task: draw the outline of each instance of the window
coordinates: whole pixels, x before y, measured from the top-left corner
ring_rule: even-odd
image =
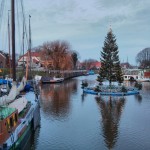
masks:
[[[18,118],[16,112],[15,115],[15,121],[17,124]]]
[[[10,127],[13,127],[14,124],[13,119],[14,118],[10,117]]]

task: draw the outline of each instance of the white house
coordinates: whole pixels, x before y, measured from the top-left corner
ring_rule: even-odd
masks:
[[[39,62],[41,62],[40,57],[40,53],[38,52],[31,52],[31,63],[32,67],[41,67],[41,63]],[[18,61],[18,66],[22,66],[24,61],[25,66],[26,65],[28,61],[29,65],[30,65],[29,61],[30,63],[30,57],[28,51],[27,53],[20,57]]]

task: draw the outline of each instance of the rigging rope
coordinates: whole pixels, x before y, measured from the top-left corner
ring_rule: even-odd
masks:
[[[2,0],[0,6],[0,31],[1,29],[3,16],[4,6],[5,0]]]
[[[28,37],[27,30],[25,16],[24,7],[23,0],[20,1],[21,5],[22,19],[22,25],[23,27],[22,36],[23,37],[22,40],[21,44],[22,42],[21,51],[20,55],[22,55],[24,50],[22,49],[26,49],[27,51],[28,47],[28,42],[29,44],[28,40],[29,42]]]

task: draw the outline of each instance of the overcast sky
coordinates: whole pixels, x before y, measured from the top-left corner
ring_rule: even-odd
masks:
[[[81,61],[90,58],[99,60],[101,51],[104,43],[104,40],[111,25],[113,32],[116,36],[119,49],[120,58],[121,62],[128,60],[131,64],[135,64],[135,57],[139,51],[147,47],[150,47],[150,0],[24,0],[25,10],[26,15],[31,15],[32,37],[33,47],[40,45],[47,41],[62,40],[68,41],[71,45],[73,50],[79,51],[80,59]]]

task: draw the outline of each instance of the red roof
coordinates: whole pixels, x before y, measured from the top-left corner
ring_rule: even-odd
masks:
[[[40,57],[40,53],[38,52],[31,52],[31,57]],[[22,60],[20,59],[23,58],[23,56],[27,56],[28,58],[28,51],[27,53],[20,57],[18,61]]]
[[[99,68],[101,67],[101,62],[92,62],[90,68],[94,67]]]
[[[144,77],[148,78],[149,76],[150,78],[150,72],[144,72]]]
[[[101,67],[101,62],[95,62],[95,64],[94,64],[97,68]]]
[[[36,57],[40,57],[40,53],[38,52],[31,52],[31,58],[32,56]],[[28,56],[28,51],[25,55],[24,53],[24,56]]]

